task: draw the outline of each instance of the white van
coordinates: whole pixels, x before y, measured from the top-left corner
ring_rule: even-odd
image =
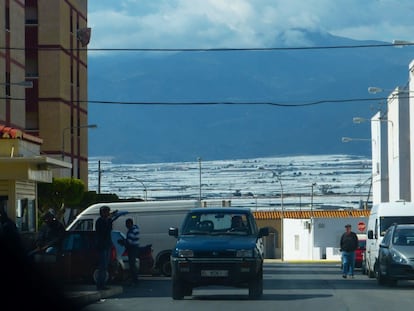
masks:
[[[371,278],[375,277],[375,272],[376,262],[378,255],[379,246],[388,227],[394,223],[402,224],[414,224],[414,203],[410,202],[394,202],[390,203],[381,203],[372,207],[368,221],[367,230],[367,236],[365,258],[365,270],[368,276]]]
[[[111,211],[128,212],[114,221],[113,226],[113,230],[117,230],[126,234],[127,229],[124,221],[128,218],[132,218],[135,224],[139,225],[140,231],[140,245],[144,246],[148,244],[152,244],[155,264],[154,268],[166,276],[170,276],[171,272],[170,259],[171,252],[175,245],[176,239],[168,235],[169,227],[180,227],[186,213],[190,208],[196,208],[201,206],[199,200],[175,200],[173,201],[158,201],[124,202],[100,203],[91,205],[79,214],[68,226],[66,230],[71,231],[75,230],[82,231],[86,231],[95,230],[95,222],[100,215],[99,212],[101,206],[105,205],[110,207]]]

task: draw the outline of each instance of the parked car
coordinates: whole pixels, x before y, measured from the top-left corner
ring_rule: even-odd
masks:
[[[367,242],[365,255],[366,273],[370,279],[376,277],[375,267],[378,259],[379,246],[381,243],[386,231],[391,225],[396,223],[401,224],[414,224],[414,218],[413,212],[414,206],[414,202],[396,201],[398,202],[390,202],[374,204],[371,209],[367,224]]]
[[[377,280],[380,285],[396,285],[399,280],[414,280],[414,224],[394,224],[389,227],[386,232],[379,247],[378,258],[375,267],[375,272]]]
[[[241,287],[248,287],[249,297],[255,299],[260,297],[263,292],[263,271],[264,249],[262,237],[268,235],[268,228],[258,229],[250,209],[240,208],[200,208],[189,211],[179,232],[178,228],[169,228],[169,234],[177,238],[176,245],[172,252],[171,258],[172,276],[172,299],[182,299],[186,296],[191,296],[193,288],[201,286],[214,285]],[[236,217],[238,217],[240,226],[236,227],[232,226]]]
[[[50,254],[40,253],[34,255],[34,261],[36,266],[53,279],[64,282],[80,282],[95,283],[97,278],[98,252],[96,242],[96,231],[66,231],[61,249],[55,254]],[[110,256],[110,262],[107,277],[107,282],[113,282],[125,280],[128,276],[129,267],[127,253],[124,246],[119,244],[118,240],[126,238],[122,232],[113,230],[112,235],[113,247]],[[152,249],[151,244],[141,248],[144,250],[141,254],[143,259],[141,263],[137,260],[137,265],[141,273],[141,264],[144,269],[148,269],[148,265],[153,266]],[[142,272],[148,273],[147,270]]]
[[[363,269],[364,255],[364,254],[366,250],[366,235],[364,234],[358,234],[358,239],[359,245],[356,251],[355,252],[355,267]]]

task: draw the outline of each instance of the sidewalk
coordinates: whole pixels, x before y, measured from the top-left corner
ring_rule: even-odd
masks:
[[[83,307],[87,305],[98,301],[102,299],[108,298],[123,293],[123,287],[119,285],[115,285],[107,286],[110,288],[105,290],[99,291],[97,290],[95,285],[67,285],[65,288],[65,296],[78,307]]]

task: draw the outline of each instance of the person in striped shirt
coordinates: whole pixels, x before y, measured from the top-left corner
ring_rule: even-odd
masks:
[[[138,225],[134,224],[132,219],[128,218],[125,223],[128,230],[126,236],[125,246],[127,250],[128,254],[128,259],[130,270],[131,284],[137,284],[138,280],[138,273],[137,260],[139,253],[139,237],[140,231]]]

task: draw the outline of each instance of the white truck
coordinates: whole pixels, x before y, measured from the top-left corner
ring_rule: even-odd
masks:
[[[379,246],[388,227],[394,223],[403,224],[414,224],[414,202],[402,202],[393,202],[381,203],[373,206],[368,219],[366,249],[364,261],[364,269],[368,277],[372,278],[376,276],[376,263],[378,255]]]
[[[127,229],[124,222],[128,218],[132,218],[135,224],[139,225],[140,231],[140,245],[143,246],[152,243],[154,260],[154,268],[167,277],[171,275],[170,255],[176,241],[174,237],[169,236],[168,232],[170,227],[179,227],[189,209],[194,208],[201,207],[199,200],[171,200],[169,201],[153,201],[131,202],[98,203],[90,206],[81,212],[68,226],[66,230],[71,231],[75,230],[80,231],[88,231],[95,230],[95,223],[99,215],[100,206],[106,205],[110,207],[111,211],[128,212],[113,222],[113,230],[117,230],[126,234]]]

